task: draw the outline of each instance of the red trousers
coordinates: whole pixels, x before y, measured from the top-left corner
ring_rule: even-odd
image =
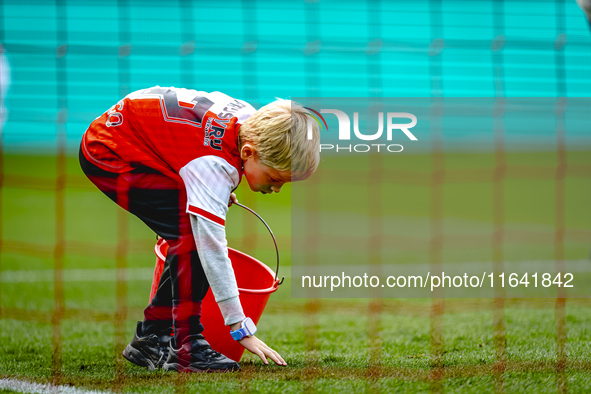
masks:
[[[174,179],[147,167],[138,167],[132,171],[121,173],[105,171],[94,164],[85,157],[81,148],[79,156],[82,169],[87,176],[103,193],[120,206],[139,218],[159,236],[165,239],[169,245],[167,257],[156,295],[145,310],[142,328],[143,334],[157,334],[170,329],[174,326],[176,343],[178,347],[189,335],[201,333],[204,329],[200,321],[201,303],[209,288],[196,248],[190,222],[190,216],[186,212],[186,191],[181,178]]]

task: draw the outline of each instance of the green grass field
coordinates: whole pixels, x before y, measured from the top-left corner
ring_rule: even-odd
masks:
[[[591,303],[585,299],[568,299],[564,310],[566,326],[566,363],[557,362],[558,347],[557,328],[560,312],[554,299],[507,300],[500,315],[490,299],[447,300],[440,320],[433,317],[430,299],[393,299],[375,300],[353,299],[310,300],[291,298],[290,261],[290,186],[278,195],[256,196],[242,185],[238,193],[239,200],[261,214],[277,234],[286,281],[272,297],[259,324],[259,337],[282,354],[289,367],[266,366],[250,354],[242,357],[242,373],[190,375],[147,371],[122,360],[116,316],[124,317],[124,341],[130,340],[148,298],[155,235],[132,215],[121,215],[118,208],[84,179],[74,158],[68,158],[63,217],[64,255],[64,313],[60,324],[51,325],[55,301],[53,275],[55,246],[61,230],[56,226],[55,157],[5,156],[2,195],[2,247],[0,258],[0,378],[59,384],[87,389],[129,392],[365,392],[540,392],[588,392],[591,385]],[[555,184],[544,175],[538,179],[506,180],[506,220],[519,228],[533,224],[544,227],[552,237],[554,221],[553,197],[546,194]],[[591,230],[591,212],[586,208],[591,189],[591,175],[585,171],[586,177],[567,175],[565,194],[565,259],[588,259],[590,242],[580,238]],[[273,245],[264,227],[236,207],[231,209],[227,222],[229,245],[244,251],[274,267]],[[420,228],[429,216],[424,193],[401,185],[396,201],[407,208],[405,218]],[[537,168],[542,175],[556,167],[556,155],[551,153],[508,154],[507,164]],[[507,253],[515,259],[551,259],[554,253],[551,237],[549,243],[507,244]],[[492,221],[476,200],[471,206],[444,203],[444,216],[461,220]],[[446,168],[487,168],[493,165],[492,155],[470,156],[446,155]],[[467,192],[482,194],[483,202],[491,200],[491,187],[459,182],[445,185],[445,202]],[[115,261],[121,219],[128,220],[129,249],[124,260]],[[569,152],[569,163],[588,172],[589,152]],[[52,355],[57,329],[61,335],[61,370],[52,369]],[[443,340],[441,365],[433,354],[432,330],[440,330]],[[114,277],[117,264],[129,268],[126,286],[118,288]],[[539,198],[525,201],[519,190],[538,187]],[[492,323],[501,315],[505,332],[495,334]],[[469,258],[490,257],[490,248],[479,248]],[[427,173],[431,170],[419,156],[407,159],[421,162],[414,167]],[[452,249],[442,251],[450,260],[468,252]],[[498,356],[499,338],[503,338],[506,355]],[[499,356],[505,363],[501,374],[498,367]]]

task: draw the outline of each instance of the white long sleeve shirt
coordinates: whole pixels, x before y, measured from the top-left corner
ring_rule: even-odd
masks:
[[[201,263],[216,301],[222,313],[226,325],[230,325],[240,321],[245,318],[240,302],[236,279],[228,253],[225,229],[225,219],[228,209],[228,202],[232,191],[240,183],[239,174],[236,168],[223,159],[217,156],[203,156],[190,162],[184,167],[179,172],[185,184],[188,199],[187,212],[191,214],[191,224],[197,248]]]

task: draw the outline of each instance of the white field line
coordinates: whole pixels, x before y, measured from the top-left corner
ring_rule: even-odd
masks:
[[[298,275],[305,271],[305,275],[312,274],[335,275],[345,272],[345,274],[351,273],[356,275],[371,272],[371,268],[376,268],[380,269],[382,275],[399,274],[425,275],[428,271],[433,277],[432,266],[428,263],[410,263],[406,264],[384,264],[373,266],[369,264],[360,265],[350,264],[334,265],[324,264],[320,264],[313,266],[306,266],[298,264],[293,264],[290,268],[291,271],[295,271]],[[504,272],[508,273],[517,272],[546,272],[553,273],[556,269],[556,260],[525,260],[521,261],[503,261]],[[458,272],[466,272],[472,275],[476,273],[481,274],[483,271],[487,273],[492,272],[495,264],[493,261],[471,261],[473,262],[442,263],[439,267],[447,273],[457,275]],[[587,273],[591,272],[591,259],[568,259],[563,261],[565,265],[565,272],[582,273]],[[280,276],[282,276],[284,271],[280,271]]]
[[[54,270],[12,270],[0,271],[0,283],[21,283],[54,282]],[[63,269],[65,282],[86,282],[115,281],[117,276],[117,269],[113,268],[103,269]],[[369,265],[343,265],[339,266],[321,265],[310,267],[303,267],[296,265],[280,269],[279,277],[291,278],[291,269],[295,268],[298,272],[304,268],[307,274],[314,274],[316,270],[329,270],[321,272],[368,272]],[[505,272],[518,271],[529,271],[552,272],[555,267],[555,260],[535,260],[531,261],[504,261]],[[428,272],[431,267],[427,264],[392,264],[382,264],[383,275],[394,269],[398,272],[409,270],[413,272]],[[127,281],[152,281],[154,268],[142,268],[127,268]],[[489,273],[493,265],[491,261],[473,262],[444,264],[442,268],[464,269],[467,273],[473,271],[475,266],[481,269],[487,269]],[[591,271],[591,261],[587,259],[575,259],[571,260],[564,260],[567,272],[580,273],[587,273]]]
[[[0,282],[5,283],[23,283],[46,282],[54,282],[54,270],[8,270],[0,272]],[[86,282],[109,281],[115,281],[117,276],[117,270],[113,268],[111,269],[63,269],[64,281],[69,282]],[[154,274],[154,268],[127,268],[127,281],[151,281]]]
[[[23,283],[54,282],[54,270],[7,270],[5,271],[0,271],[0,283]],[[64,269],[64,282],[85,282],[116,281],[117,271],[115,268],[107,269]],[[154,268],[128,268],[126,277],[128,281],[152,281],[154,273]],[[283,268],[280,272],[280,276],[290,277],[290,270]]]
[[[8,378],[6,379],[0,379],[0,389],[6,389],[22,393],[46,394],[47,393],[80,394],[109,394],[112,393],[108,391],[88,390],[74,387],[61,385],[57,386],[49,384],[43,384],[30,382],[13,378]]]

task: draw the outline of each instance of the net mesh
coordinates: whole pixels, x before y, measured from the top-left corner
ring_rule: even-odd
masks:
[[[111,2],[29,1],[0,1],[0,42],[12,68],[12,83],[5,102],[9,115],[0,135],[0,235],[0,318],[51,325],[51,382],[63,384],[64,321],[112,324],[114,340],[112,389],[122,390],[127,383],[125,363],[120,355],[129,337],[128,320],[142,315],[140,306],[130,306],[129,259],[153,248],[153,238],[133,236],[129,214],[117,209],[108,243],[71,236],[68,208],[76,196],[98,192],[69,162],[89,121],[129,92],[156,84],[192,87],[208,91],[219,90],[252,103],[256,107],[277,96],[431,96],[435,102],[441,96],[555,96],[566,105],[565,97],[588,94],[591,82],[590,34],[575,1],[411,2],[402,6],[374,0],[353,3],[310,1],[295,4],[260,1],[227,2],[226,8],[185,0],[162,4],[120,0]],[[495,299],[451,300],[436,297],[424,304],[403,300],[373,299],[366,303],[311,299],[302,304],[270,301],[266,314],[296,313],[302,315],[306,356],[306,365],[296,371],[306,391],[313,391],[319,378],[365,379],[369,388],[378,390],[380,377],[428,381],[432,392],[441,392],[446,378],[493,375],[495,391],[503,392],[506,374],[513,371],[555,372],[558,391],[568,391],[566,368],[589,372],[589,361],[568,361],[566,299],[563,294],[555,299],[505,299],[500,292]],[[568,161],[564,122],[557,112],[555,169],[544,166],[513,167],[506,160],[503,113],[494,120],[495,148],[493,168],[445,171],[445,157],[436,128],[432,130],[431,159],[435,170],[429,173],[397,172],[396,180],[430,187],[430,219],[429,263],[436,269],[446,246],[441,232],[445,182],[491,179],[494,223],[491,254],[497,271],[503,271],[504,251],[508,236],[505,227],[504,189],[506,179],[541,179],[555,182],[553,252],[559,272],[565,260],[565,236],[588,241],[589,229],[568,232],[565,223],[565,185],[569,178],[591,180],[591,163]],[[447,313],[493,311],[494,365],[446,366],[443,318]],[[512,307],[555,310],[555,357],[549,362],[508,361],[505,310]],[[327,312],[366,316],[368,360],[364,368],[323,367],[320,358],[321,315]],[[68,306],[64,287],[67,257],[115,259],[115,305],[97,309]],[[421,370],[383,365],[384,314],[425,317],[430,321],[430,368]],[[27,302],[12,302],[15,289],[2,279],[15,268],[3,262],[22,257],[52,261],[52,308],[38,308]],[[50,212],[34,220],[52,234],[50,244],[35,237],[15,228],[15,222],[33,220],[30,214],[16,221],[7,210],[16,198],[33,195],[50,195],[54,205],[40,207]],[[264,242],[255,230],[256,218],[242,216],[242,233],[232,239],[246,253],[256,253]],[[367,238],[368,260],[378,270],[382,261],[377,253],[384,241],[379,233]],[[53,168],[26,173],[17,166],[32,155],[45,155],[44,162]],[[376,188],[381,186],[385,171],[378,155],[370,160]],[[381,200],[367,206],[375,228],[379,228]],[[244,192],[241,202],[256,210],[262,205],[258,198]],[[247,367],[240,381],[245,392],[255,371]],[[568,300],[568,304],[590,307],[588,300]],[[174,377],[179,388],[188,383],[185,376]],[[311,233],[309,243],[311,251],[318,240]],[[309,182],[322,183],[321,174]],[[540,245],[548,240],[532,237]]]

